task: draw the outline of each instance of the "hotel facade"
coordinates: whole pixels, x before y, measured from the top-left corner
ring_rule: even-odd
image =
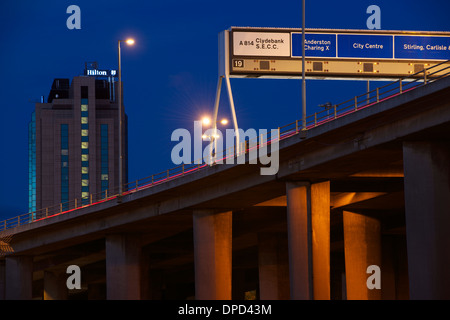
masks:
[[[85,70],[85,75],[74,77],[70,83],[69,79],[54,79],[47,101],[36,103],[29,125],[29,213],[59,204],[62,210],[69,210],[68,202],[76,199],[80,205],[86,204],[95,199],[102,198],[108,194],[117,193],[119,184],[119,108],[117,98],[117,83],[114,77],[101,78],[98,72],[91,76],[92,72]],[[122,107],[122,148],[123,156],[122,180],[125,184],[128,178],[127,125],[127,118]]]

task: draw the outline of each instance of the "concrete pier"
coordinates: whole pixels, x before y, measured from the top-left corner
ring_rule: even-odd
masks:
[[[141,296],[141,249],[140,240],[138,236],[126,234],[114,234],[106,236],[106,270],[107,300],[138,300]]]
[[[283,233],[260,233],[258,236],[258,254],[259,276],[259,280],[260,300],[289,300],[290,295],[289,290],[289,262],[287,236]]]
[[[403,145],[404,171],[405,177],[405,203],[406,219],[408,262],[410,289],[410,299],[450,299],[450,256],[449,252],[450,242],[450,144],[441,142],[421,141],[405,141]]]
[[[31,256],[27,256],[7,256],[5,259],[6,279],[6,300],[30,300],[32,297],[32,281],[33,263],[33,259]]]
[[[216,213],[211,210],[196,210],[193,214],[194,248],[195,282],[195,298],[198,300],[231,300],[232,292],[232,277],[232,212],[228,212]]]
[[[372,274],[367,274],[367,268],[372,265],[381,266],[381,233],[379,220],[365,215],[347,211],[343,211],[344,235],[345,259],[346,287],[347,300],[381,300],[381,289],[369,289],[367,285],[367,279]]]

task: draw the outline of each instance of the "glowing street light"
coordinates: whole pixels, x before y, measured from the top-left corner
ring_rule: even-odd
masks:
[[[211,124],[213,121],[208,117],[206,116],[202,118],[202,124],[206,126],[212,125]],[[227,125],[228,124],[228,120],[225,118],[224,118],[219,122],[223,125]]]
[[[210,138],[212,142],[216,137],[216,139],[220,137],[217,133],[216,131],[217,129],[217,125],[215,125],[214,128],[214,134],[209,136],[203,134],[202,137],[204,139]],[[207,116],[206,116],[202,118],[202,124],[206,126],[210,126],[211,125],[213,121]],[[227,125],[228,124],[228,120],[225,118],[224,118],[219,122],[223,125]]]
[[[202,120],[202,124],[208,126],[210,125],[211,121],[212,120],[208,117],[203,117]]]
[[[203,134],[202,137],[203,140],[209,139],[213,145],[213,147],[211,150],[211,155],[214,159],[214,157],[216,153],[216,149],[217,145],[216,140],[220,138],[220,135],[217,134],[217,122],[213,123],[215,121],[213,121],[207,116],[206,116],[202,118],[202,124],[206,126],[213,124],[214,133],[213,134],[208,136],[208,135]],[[220,122],[220,124],[224,125],[228,125],[228,120],[224,117]]]
[[[118,40],[118,88],[119,120],[119,194],[122,194],[123,181],[122,180],[123,162],[122,139],[122,115],[123,111],[122,94],[121,68],[121,47],[120,45],[122,41],[129,45],[133,45],[135,43],[134,39],[129,38],[125,40]]]

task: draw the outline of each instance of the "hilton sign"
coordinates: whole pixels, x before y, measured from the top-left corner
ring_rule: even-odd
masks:
[[[86,71],[86,75],[89,76],[105,76],[107,77],[112,76],[112,77],[116,76],[117,72],[116,70],[105,70],[91,69],[87,69]]]

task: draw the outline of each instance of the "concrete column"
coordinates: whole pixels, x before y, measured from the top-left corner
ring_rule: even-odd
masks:
[[[194,248],[195,280],[195,295],[197,300],[230,300],[232,292],[231,290],[232,276],[232,212],[215,213],[209,210],[196,210],[193,214]]]
[[[310,185],[308,182],[287,182],[286,187],[287,193],[287,214],[289,247],[290,295],[291,299],[300,300],[312,299],[321,300],[330,300],[330,183],[327,181]]]
[[[125,234],[115,234],[106,236],[106,276],[107,300],[138,300],[141,296],[141,288],[140,284],[141,274],[141,246],[139,237]]]
[[[313,278],[313,294],[315,300],[330,300],[330,214],[330,181],[318,183],[311,185],[311,216],[312,238]]]
[[[382,290],[382,300],[408,300],[409,298],[408,278],[407,261],[406,237],[402,235],[394,235],[390,236],[382,236],[382,264],[381,268],[382,272],[381,284]]]
[[[381,295],[382,300],[396,300],[396,278],[398,277],[397,272],[397,265],[396,257],[398,253],[396,249],[395,240],[393,236],[384,236],[381,241],[382,251],[382,264],[380,267],[383,273],[381,278],[382,296]]]
[[[348,300],[377,300],[381,299],[381,289],[369,289],[367,286],[367,279],[372,275],[366,273],[368,266],[373,265],[381,267],[381,236],[380,223],[377,219],[360,214],[344,211],[343,213],[344,235],[345,268],[346,270],[346,292]]]
[[[6,296],[5,294],[7,300],[32,300],[32,276],[33,258],[30,256],[5,256],[6,264],[5,262],[6,274]]]
[[[396,300],[409,300],[408,262],[407,251],[407,243],[406,238],[397,239],[397,250],[398,272],[396,282]]]
[[[290,296],[291,300],[307,300],[312,299],[312,263],[311,254],[310,218],[308,202],[309,194],[309,183],[295,182],[286,182],[287,208],[287,219],[289,251]]]
[[[258,235],[258,252],[259,274],[259,280],[260,300],[289,300],[289,263],[287,238],[285,234],[281,233],[262,233]]]
[[[0,260],[0,300],[5,300],[5,289],[6,285],[5,262],[4,260]]]
[[[450,242],[450,145],[446,143],[425,141],[421,142],[405,141],[403,145],[404,181],[407,241],[410,299],[450,299],[450,256],[449,252]]]
[[[148,287],[149,285],[148,292],[149,290],[148,297],[147,296],[146,299],[151,300],[164,300],[163,289],[164,285],[165,287],[164,280],[164,273],[160,270],[149,270],[148,279]]]
[[[57,274],[53,272],[49,271],[44,271],[44,300],[66,300],[68,295],[68,291],[66,283],[67,277],[70,275],[62,274]]]
[[[151,286],[152,282],[150,274],[151,274],[150,263],[150,256],[149,252],[142,252],[141,255],[141,263],[140,261],[141,267],[141,299],[144,300],[152,300],[152,293]]]

